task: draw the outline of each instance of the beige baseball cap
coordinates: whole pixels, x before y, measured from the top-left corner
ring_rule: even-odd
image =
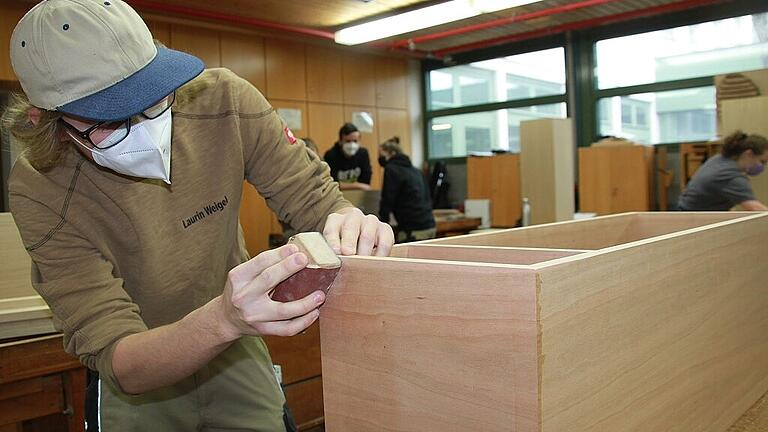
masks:
[[[155,46],[151,33],[142,19],[128,4],[120,0],[45,0],[33,7],[18,23],[11,38],[10,50],[12,66],[30,102],[35,106],[98,121],[121,120],[138,114],[202,72],[204,66],[201,60],[186,53]]]

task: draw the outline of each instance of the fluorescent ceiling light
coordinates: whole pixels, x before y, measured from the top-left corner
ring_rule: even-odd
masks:
[[[335,33],[335,41],[340,44],[351,45],[359,44],[427,28],[509,8],[537,2],[542,0],[453,0],[439,4],[354,26],[343,29]]]
[[[431,127],[432,131],[448,130],[452,128],[452,126],[451,124],[447,124],[443,123],[445,124],[433,124]]]

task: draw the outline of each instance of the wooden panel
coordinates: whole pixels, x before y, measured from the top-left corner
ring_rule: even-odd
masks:
[[[171,47],[171,27],[169,23],[144,19],[149,29],[153,36],[153,38],[157,40],[167,47]]]
[[[516,154],[508,154],[489,157],[469,157],[467,164],[467,181],[468,199],[489,199],[491,203],[491,224],[496,227],[512,227],[516,226],[521,217],[520,170],[520,156]]]
[[[344,122],[345,117],[343,107],[339,105],[335,105],[315,103],[308,103],[309,135],[317,145],[319,154],[322,157],[326,151],[330,149],[338,139],[338,132]]]
[[[513,248],[477,246],[437,245],[423,244],[414,244],[395,247],[390,255],[395,257],[453,261],[497,263],[501,264],[528,265],[579,254],[586,251],[580,250],[548,249],[530,248]]]
[[[343,85],[343,100],[346,105],[359,105],[374,106],[376,103],[376,94],[375,73],[376,63],[374,57],[366,55],[351,53],[344,53],[342,63]]]
[[[299,431],[304,431],[323,423],[323,389],[321,377],[317,377],[307,381],[288,386],[284,390],[287,403],[292,412]]]
[[[720,134],[724,136],[738,129],[740,129],[751,134],[759,134],[768,138],[768,124],[765,120],[768,115],[768,96],[761,96],[752,98],[726,100],[722,102],[722,118],[723,128]],[[754,177],[750,177],[755,197],[764,204],[768,204],[768,174],[764,174]]]
[[[55,335],[16,342],[0,344],[0,350],[2,354],[0,358],[0,384],[21,380],[38,376],[46,375],[81,367],[78,360],[63,351],[62,335]]]
[[[305,47],[302,43],[284,40],[266,39],[265,44],[266,63],[267,97],[276,99],[297,100],[301,101],[306,100],[305,54]]]
[[[3,2],[0,6],[0,47],[2,47],[2,54],[0,54],[0,80],[15,81],[17,80],[16,76],[11,65],[9,47],[12,33],[16,25],[27,10],[33,6],[32,4],[26,4],[10,2]]]
[[[266,64],[263,39],[254,35],[225,32],[221,32],[221,65],[231,70],[241,77],[245,79],[259,89],[262,93],[266,93]]]
[[[31,283],[31,260],[23,245],[20,235],[13,220],[11,213],[0,213],[0,262],[2,262],[2,271],[0,274],[0,299],[5,299],[19,297],[36,295]]]
[[[376,104],[380,107],[407,109],[408,105],[408,65],[406,60],[384,57],[379,57],[375,59],[376,65],[375,69],[376,87]]]
[[[171,48],[192,54],[200,58],[205,64],[205,68],[215,68],[221,66],[221,62],[219,32],[212,30],[199,27],[193,27],[177,24],[171,25]]]
[[[586,220],[581,220],[476,234],[452,238],[428,240],[419,244],[462,245],[470,245],[512,247],[529,247],[585,250],[599,249],[667,234],[676,231],[694,228],[739,218],[748,213],[726,212],[696,212],[690,213],[676,212],[674,213],[632,213],[600,217]]]
[[[299,335],[291,337],[263,337],[268,346],[273,363],[282,366],[283,384],[287,385],[321,375],[321,368],[319,324],[315,323]]]
[[[407,111],[403,110],[379,108],[377,111],[379,123],[378,130],[380,143],[394,136],[398,136],[405,155],[412,156],[412,152],[410,134],[410,119]],[[378,152],[375,156],[378,157]]]
[[[244,182],[240,211],[240,223],[243,230],[246,246],[249,253],[252,257],[264,251],[269,249],[269,238],[271,223],[271,219],[274,213],[269,208],[264,199],[250,183]]]
[[[568,263],[541,270],[540,308],[542,376],[541,387],[542,431],[723,431],[768,390],[768,298],[765,294],[764,267],[759,265],[768,237],[768,215],[751,215],[736,221],[727,221],[718,226],[682,235],[676,234],[604,253],[582,256]]]
[[[490,264],[471,265],[393,258],[345,257],[342,268],[321,311],[320,319],[326,428],[331,431],[391,430],[406,431],[440,430],[461,431],[501,430],[534,430],[538,422],[535,274],[531,271]]]
[[[574,156],[575,148],[572,123],[570,119],[541,119],[521,122],[520,126],[521,148],[520,160],[521,188],[522,197],[528,197],[531,208],[531,224],[537,224],[569,220],[573,219],[574,209]]]
[[[337,103],[342,103],[343,99],[342,70],[342,56],[340,50],[325,47],[315,46],[308,46],[306,55],[307,100],[314,102]]]
[[[467,199],[492,199],[493,191],[491,178],[492,166],[492,157],[479,157],[469,156],[467,159]]]
[[[41,377],[0,385],[0,424],[10,424],[61,412],[64,408],[64,394],[62,386],[62,379],[58,374],[46,377]]]
[[[372,168],[372,173],[371,186],[375,189],[380,189],[382,182],[382,168],[377,164],[378,152],[378,145],[381,142],[378,133],[379,126],[377,112],[370,107],[358,106],[344,106],[344,122],[352,122],[353,112],[367,112],[372,116],[374,124],[371,132],[361,132],[361,146],[368,150]],[[338,138],[338,129],[337,136]]]
[[[592,147],[579,149],[579,186],[580,212],[593,212],[601,215],[627,212],[632,211],[649,211],[651,198],[651,166],[653,158],[653,148],[644,146],[616,146],[612,147]]]

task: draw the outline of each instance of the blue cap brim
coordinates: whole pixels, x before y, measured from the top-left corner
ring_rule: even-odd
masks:
[[[96,121],[113,121],[122,120],[137,115],[200,74],[204,69],[204,63],[198,58],[189,54],[157,46],[157,54],[153,60],[144,67],[127,78],[109,87],[94,94],[58,107],[57,111],[67,114]]]

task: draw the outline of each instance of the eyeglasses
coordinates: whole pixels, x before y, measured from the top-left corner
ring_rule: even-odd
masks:
[[[78,137],[86,141],[95,148],[102,150],[110,148],[118,144],[122,141],[129,135],[132,123],[132,118],[119,121],[107,122],[99,122],[82,131],[62,118],[65,125]],[[138,115],[140,115],[150,120],[155,119],[166,112],[172,106],[175,101],[175,91]]]

